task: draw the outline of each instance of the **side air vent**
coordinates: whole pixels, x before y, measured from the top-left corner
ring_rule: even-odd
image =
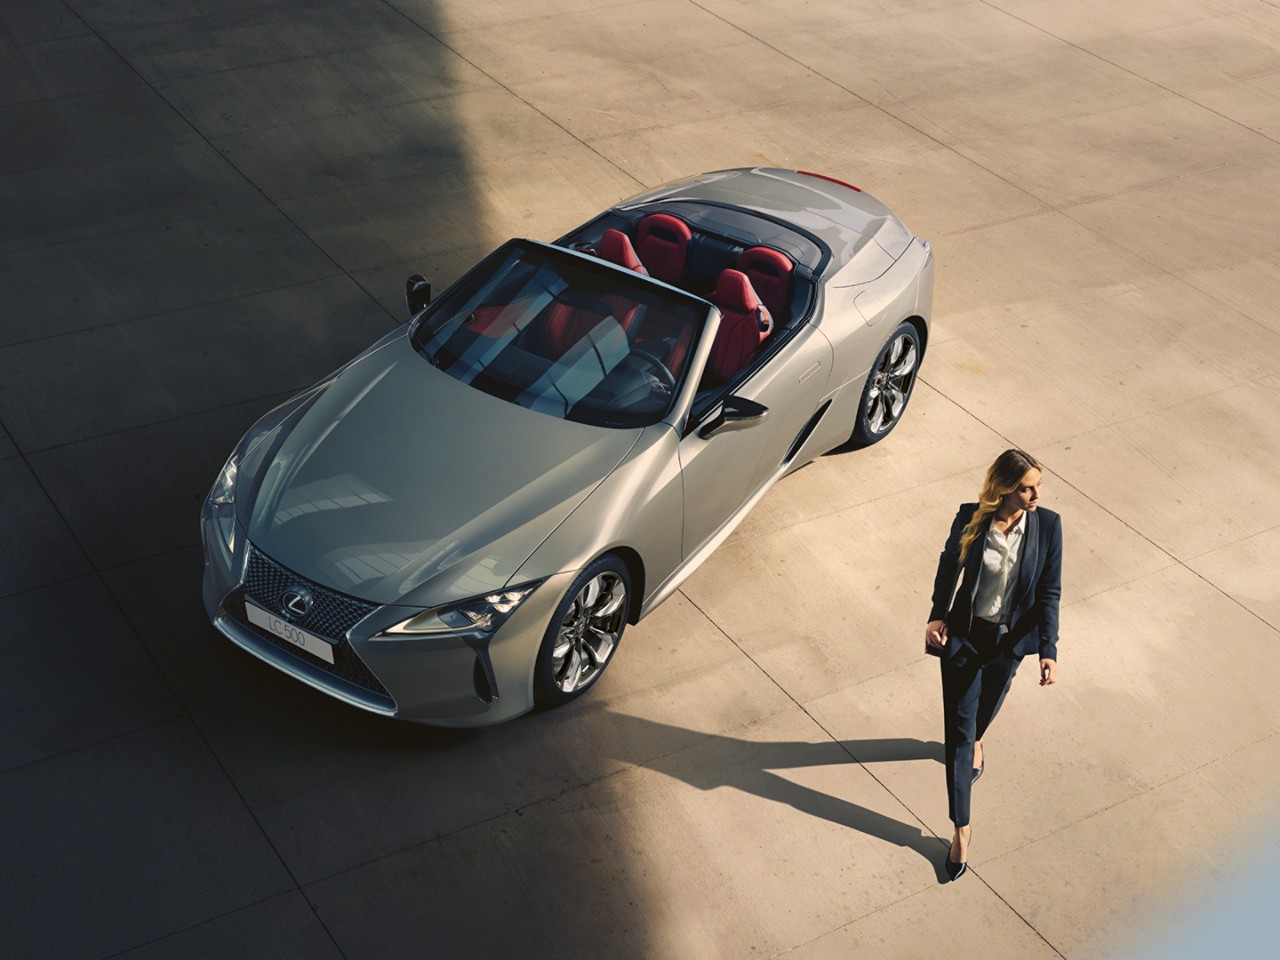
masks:
[[[822,417],[830,406],[832,401],[828,400],[819,408],[801,430],[793,442],[782,462],[784,465],[790,462],[797,454],[816,428]]]
[[[475,690],[477,696],[486,703],[492,703],[494,695],[481,659],[477,655],[473,668],[473,682]]]

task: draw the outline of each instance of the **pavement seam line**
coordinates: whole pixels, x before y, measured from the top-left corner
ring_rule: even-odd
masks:
[[[810,714],[806,707],[795,700],[788,691],[753,658],[743,649],[743,654],[767,677],[785,693],[819,728],[843,748],[855,762],[859,763],[867,773],[871,777],[922,825],[927,832],[932,832],[913,810],[908,806],[886,785],[879,778],[844,747],[842,743],[834,738],[828,729]],[[1141,538],[1145,540],[1153,547],[1167,556],[1174,562],[1164,569],[1169,569],[1176,565],[1183,565],[1178,559],[1170,554],[1153,541],[1132,527],[1126,522],[1104,507],[1091,497],[1083,492],[1079,487],[1069,481],[1061,472],[1054,470],[1054,474],[1084,499]],[[1051,949],[1061,957],[1065,955],[1033,924],[1024,916],[1004,897],[985,880],[982,881],[995,896]],[[946,399],[971,416],[974,415],[961,406],[953,399],[932,384],[927,384]],[[681,594],[710,622],[714,622],[682,589]],[[1001,433],[984,423],[990,430],[1007,442],[1011,442]],[[726,637],[737,646],[742,649],[732,637],[725,633]],[[981,875],[975,869],[975,875],[981,879]],[[716,628],[724,632],[716,623]],[[980,418],[975,417],[981,423]]]
[[[1072,434],[1049,441],[1056,446],[1075,442],[1114,428],[1134,423],[1145,418],[1171,412],[1181,407],[1196,403],[1251,386],[1276,377],[1276,374],[1264,374],[1258,377],[1245,379],[1195,396],[1187,398],[1128,417],[1101,425],[1093,430]]]
[[[902,903],[928,892],[929,888],[922,888],[889,903],[884,904],[856,918],[808,940],[771,955],[770,960],[785,956],[838,932],[851,927],[871,917],[884,912]],[[1039,931],[1004,897],[997,891],[977,872],[979,867],[973,866],[968,870],[976,876],[985,888],[1014,915],[1020,920],[1057,956],[1066,960],[1065,954],[1060,950]]]
[[[380,0],[408,22],[441,45],[446,50],[490,80],[501,89],[552,124],[576,142],[643,189],[650,186],[613,160],[597,150],[587,141],[573,133],[558,120],[532,103],[509,86],[495,77],[442,38],[416,21],[413,17],[398,7],[393,0]]]
[[[759,664],[757,662],[756,666],[763,671],[763,668],[760,668]],[[749,655],[748,654],[748,658],[751,659]],[[730,638],[730,639],[732,643],[732,638]],[[741,651],[744,653],[745,655],[745,651]],[[766,671],[766,676],[768,675]],[[821,725],[818,726],[821,728]],[[740,646],[739,649],[740,650],[741,650]],[[755,662],[753,659],[753,663]],[[774,681],[775,683],[777,682],[775,681]],[[825,729],[824,732],[826,732]],[[855,758],[854,758],[855,760],[857,759]],[[953,400],[952,402],[954,402]],[[772,679],[771,677],[770,679]],[[736,644],[735,645],[736,647]],[[807,714],[807,711],[806,712]]]
[[[741,533],[733,541],[727,541],[722,546],[741,543],[747,543],[762,539],[778,532],[789,530],[818,520],[829,519],[888,499],[905,491],[897,489],[893,492],[875,495],[866,500],[833,510],[785,523],[780,523],[776,529],[758,533]],[[937,477],[927,482],[932,483],[944,479],[949,479],[969,472],[973,469],[980,469],[981,465],[975,463],[974,467],[961,470],[943,477]],[[836,455],[836,448],[803,465],[808,466],[827,456]],[[799,467],[774,483],[775,487],[803,468]],[[938,392],[952,404],[956,402]],[[968,415],[977,420],[976,416],[964,411]],[[930,383],[920,379],[934,389]],[[858,451],[848,451],[854,454]],[[905,488],[909,490],[918,488]]]
[[[1032,214],[1024,214],[946,234],[956,235],[1050,212],[1062,213],[1073,222],[1097,236],[1105,243],[1111,243],[1165,273],[1169,271],[1121,243],[1108,239],[1067,212],[1072,208],[1121,196],[1133,191],[1120,190],[1112,194],[1081,201],[1057,202],[1044,198],[985,163],[969,157],[883,106],[870,101],[846,85],[808,65],[730,20],[702,6],[695,0],[686,1],[740,31],[787,59],[827,81],[856,99],[931,141],[959,158],[976,166],[1020,193],[1047,208]],[[1105,59],[1037,25],[999,8],[986,0],[981,0],[985,5],[1089,56],[1128,73],[1202,109],[1208,109],[1188,97]],[[1187,176],[1199,175],[1243,163],[1253,162],[1272,153],[1261,153],[1242,160],[1223,163],[1212,167],[1170,177],[1158,182],[1172,182]],[[1246,130],[1275,141],[1230,118],[1221,117]],[[1152,184],[1144,184],[1144,190]]]
[[[1208,577],[1186,563],[1181,563],[1183,567],[1213,590],[1238,607],[1249,616],[1255,619],[1273,631],[1280,633],[1280,625],[1273,624],[1260,614],[1253,610],[1222,587],[1212,581]],[[1232,546],[1236,544],[1229,544],[1225,546]],[[1235,543],[1245,542],[1242,540]]]
[[[275,400],[283,402],[306,388],[306,383],[296,388],[287,391],[246,398],[230,403],[159,419],[139,424],[135,424],[90,435],[78,437],[58,443],[19,452],[21,456],[42,454],[101,439],[118,436],[132,432],[231,409],[240,406]]]
[[[1280,729],[1261,736],[1229,752],[1206,761],[1188,770],[1146,787],[1140,787],[1136,792],[1115,801],[1076,820],[1027,841],[1002,853],[988,861],[984,861],[984,865],[997,862],[1030,846],[1057,835],[1080,824],[1096,818],[1116,808],[1140,799],[1153,792],[1222,762],[1269,740],[1280,737]]]
[[[157,672],[170,691],[174,701],[182,712],[178,715],[147,726],[157,726],[183,718],[204,747],[209,759],[216,767],[256,828],[277,862],[297,891],[302,895],[316,921],[339,955],[345,958],[346,954],[300,885],[294,872],[217,752],[169,677],[155,657],[150,647],[142,640],[140,631],[120,600],[100,572],[95,567],[94,574]],[[136,731],[127,731],[105,740],[120,739]],[[278,896],[288,892],[287,888],[272,895]]]
[[[106,151],[95,153],[90,156],[75,158],[49,163],[0,170],[0,175],[5,177],[32,173],[38,171],[56,171],[62,168],[80,166],[105,160],[115,160],[159,150],[174,148],[199,142],[200,136],[199,131],[192,129],[186,118],[181,118],[188,127],[188,136],[131,147],[114,151]],[[32,104],[42,104],[70,98],[69,95],[28,102]],[[117,94],[123,89],[136,89],[131,86],[102,91],[109,94]],[[56,241],[52,244],[43,244],[33,248],[25,247],[20,250],[35,249],[67,241]],[[15,104],[5,104],[2,109],[10,109]],[[86,96],[84,93],[71,96]]]
[[[1273,630],[1280,630],[1225,589],[1212,581],[1189,565],[1189,563],[1158,544],[1117,515],[1100,504],[1067,478],[1063,473],[1055,470],[1054,475],[1086,500],[1137,536],[1148,542],[1154,548],[1169,557],[1173,562],[1169,565],[1144,576],[1135,578],[1130,583],[1135,582],[1176,567],[1180,567],[1203,582],[1227,601],[1241,609],[1249,616],[1257,620]],[[1265,531],[1260,531],[1216,548],[1208,553],[1244,542]],[[1091,596],[1098,596],[1111,591],[1109,590]]]
[[[983,170],[1006,185],[1038,203],[1055,210],[1055,205],[1044,200],[1022,186],[1012,181],[1005,175],[963,155],[952,146],[882,106],[869,100],[847,85],[824,73],[725,17],[703,6],[696,0],[685,1],[718,19],[786,59],[825,81],[869,107],[927,139],[939,147]]]
[[[183,312],[234,303],[241,300],[304,287],[327,280],[344,278],[353,279],[347,274],[337,272],[294,282],[246,292],[239,294],[136,315],[81,327],[70,328],[36,337],[0,343],[0,349],[44,343],[64,337],[81,337],[99,330],[109,330],[132,323],[169,317]],[[361,286],[361,292],[368,294]]]
[[[1207,111],[1236,126],[1279,144],[1280,140],[1252,128],[1237,120],[1192,99],[1190,95],[1182,93],[1154,79],[1145,76],[1123,65],[1110,60],[1103,56],[1030,21],[987,0],[980,0],[983,4],[1063,43],[1090,57],[1152,85]],[[1231,14],[1216,14],[1169,26],[1188,26]],[[1133,31],[1134,34],[1155,31]],[[1265,76],[1269,74],[1264,73],[1256,76]],[[1254,79],[1246,77],[1239,80]]]
[[[94,748],[172,723],[188,716],[185,707],[175,694],[174,702],[178,709],[170,715],[142,723],[125,730],[118,731],[99,738],[81,743],[44,755],[24,760],[0,769],[0,777],[16,772],[36,767],[47,762],[68,758],[80,752]]]
[[[819,720],[810,712],[807,706],[799,701],[731,636],[690,598],[681,589],[680,594],[710,623],[741,651],[742,655],[748,660],[767,678],[820,730],[835,744],[917,823],[923,835],[931,835],[938,840],[940,846],[949,846],[947,842],[932,831],[928,824],[883,781]],[[983,884],[1020,920],[1051,949],[1060,957],[1066,957],[1037,928],[984,879]],[[841,929],[864,918],[859,917],[835,929]],[[922,887],[914,893],[926,892],[930,887]],[[832,929],[822,936],[830,935]]]
[[[1165,270],[1166,274],[1176,281],[1206,297],[1232,313],[1250,322],[1270,334],[1275,335],[1280,331],[1259,320],[1251,314],[1233,305],[1212,291],[1199,286],[1181,271],[1175,271]],[[1254,378],[1254,382],[1277,375],[1273,373]],[[1263,255],[1255,259],[1274,259],[1274,253],[1270,257]]]
[[[262,837],[297,891],[302,897],[315,921],[341,957],[346,958],[347,954],[298,879],[297,875],[252,806],[220,756],[208,739],[205,732],[198,722],[194,713],[188,711],[187,719],[241,803]]]
[[[941,843],[943,839],[932,833],[925,822],[905,803],[837,738],[789,691],[765,668],[691,598],[682,589],[677,592],[709,623],[738,649],[741,654],[765,677],[779,689],[786,697],[797,708],[856,764],[860,767],[896,801],[919,825],[925,833],[933,834]]]
[[[185,143],[203,143],[213,154],[266,202],[291,227],[313,248],[342,274],[348,276],[367,296],[367,291],[355,280],[350,271],[342,264],[294,219],[290,216],[276,200],[268,195],[263,188],[229,157],[219,150],[207,133],[166,96],[156,83],[144,75],[133,62],[92,25],[72,5],[78,0],[64,0],[73,13],[83,22],[93,35],[139,78],[198,138]],[[378,309],[388,315],[393,321],[397,319],[381,302],[374,298],[373,302]]]
[[[199,921],[188,926],[104,956],[101,960],[113,960],[118,957],[128,956],[136,951],[162,942],[168,939],[218,921],[223,920],[234,915],[288,895],[291,891],[286,890],[280,893],[272,894],[253,902],[212,917]],[[345,956],[339,948],[339,955]]]
[[[556,802],[581,790],[601,784],[637,769],[652,770],[651,764],[697,746],[709,740],[775,717],[790,708],[783,708],[729,727],[716,733],[695,732],[699,735],[689,742],[655,754],[640,762],[620,761],[618,769],[597,775],[543,796],[446,831],[440,831],[431,836],[379,854],[359,863],[341,868],[307,881],[305,887],[329,881],[403,854],[454,838],[512,816],[522,816],[527,811]],[[607,704],[591,709],[601,711],[609,709]],[[654,687],[665,686],[665,682]]]
[[[1167,556],[1176,563],[1181,563],[1177,557],[1104,506],[1074,483],[1061,471],[1046,462],[1045,466],[1062,482],[1085,500],[1161,553]],[[984,422],[981,418],[971,412],[941,389],[928,381],[924,382],[955,406],[1001,438],[1005,442],[1014,445],[1011,440],[1002,433]]]
[[[75,574],[40,583],[0,595],[0,603],[12,600],[52,587],[69,583],[92,576],[94,572],[90,563],[90,569],[79,574]]]
[[[340,956],[346,956],[333,933],[325,923],[299,884],[292,870],[219,756],[178,694],[171,681],[141,637],[116,596],[99,572],[65,517],[45,489],[45,493],[88,561],[98,579],[170,691],[176,703],[182,707],[184,715],[245,810],[281,867],[307,903],[315,919]],[[212,144],[204,133],[145,77],[131,61],[76,9],[77,0],[63,0],[67,7],[107,49],[140,78],[145,85],[167,105],[169,109],[197,134],[202,142],[231,169],[270,203],[286,221],[296,230],[323,256],[344,274],[350,274],[305,231],[263,192],[261,188]],[[374,304],[384,312],[389,312],[375,299]]]

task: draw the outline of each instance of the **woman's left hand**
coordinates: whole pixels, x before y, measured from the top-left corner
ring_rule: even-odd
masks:
[[[1052,659],[1042,658],[1040,661],[1040,686],[1052,685],[1057,682],[1057,675],[1058,673],[1056,661]]]

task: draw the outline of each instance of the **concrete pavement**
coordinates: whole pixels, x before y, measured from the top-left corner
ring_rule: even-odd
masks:
[[[1280,834],[1280,311],[1280,6],[1272,0],[638,0],[172,0],[7,0],[0,10],[0,633],[0,952],[13,957],[879,957],[1122,957],[1229,886],[1244,855]],[[509,235],[551,238],[617,199],[687,172],[754,164],[819,170],[866,187],[933,243],[938,265],[935,330],[907,419],[883,445],[825,457],[781,482],[681,592],[627,636],[616,663],[583,701],[486,731],[450,732],[369,718],[273,673],[214,634],[199,605],[198,505],[236,437],[257,415],[399,323],[403,277],[423,271],[440,287]],[[936,665],[920,651],[934,563],[956,503],[976,494],[984,466],[1007,445],[1026,447],[1046,463],[1045,502],[1062,513],[1067,536],[1059,687],[1041,691],[1026,667],[987,742],[988,772],[976,790],[970,875],[941,885],[947,823]]]

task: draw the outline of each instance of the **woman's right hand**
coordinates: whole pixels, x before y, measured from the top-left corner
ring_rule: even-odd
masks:
[[[935,620],[928,623],[926,627],[925,639],[927,645],[941,649],[946,646],[948,635],[947,627],[944,620]]]

